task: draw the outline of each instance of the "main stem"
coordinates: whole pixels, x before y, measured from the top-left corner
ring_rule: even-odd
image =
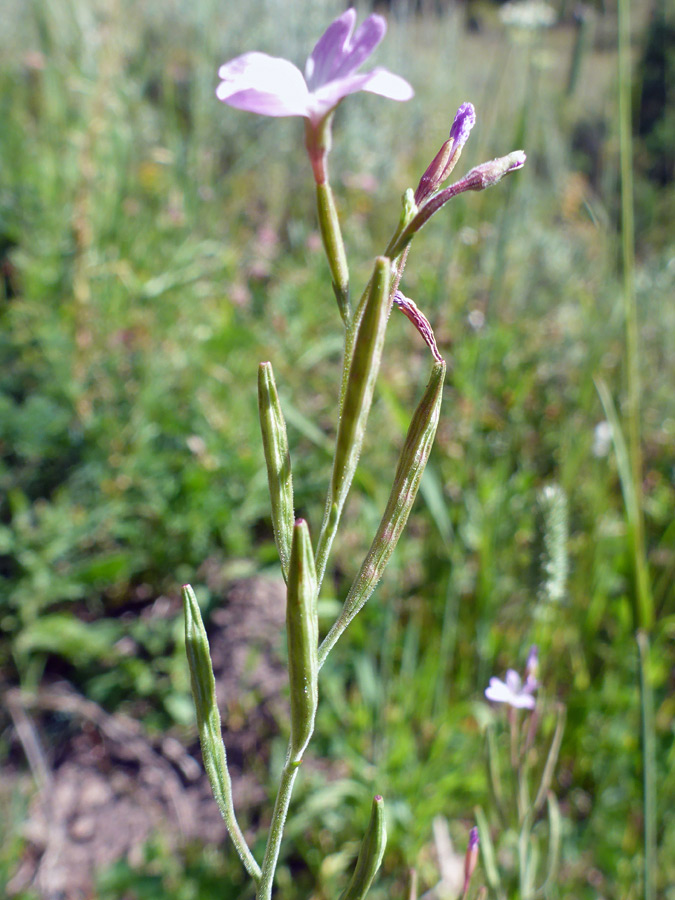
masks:
[[[635,571],[636,619],[638,627],[649,630],[653,623],[653,605],[645,549],[642,485],[642,458],[640,438],[640,386],[639,363],[639,334],[635,293],[635,278],[632,123],[631,109],[630,0],[619,0],[618,10],[619,16],[619,109],[621,200],[621,240],[626,347],[627,385],[627,418],[628,446],[635,503],[635,520],[631,525],[632,551]]]
[[[639,337],[634,278],[635,261],[634,250],[633,154],[632,147],[631,92],[630,0],[618,0],[619,127],[620,133],[621,204],[623,279],[626,338],[628,409],[628,447],[634,503],[634,521],[629,523],[635,580],[635,614],[639,657],[642,724],[644,879],[644,900],[654,900],[656,869],[656,808],[653,700],[648,670],[649,645],[648,634],[653,625],[654,612],[645,546],[642,486],[642,461],[640,439]]]
[[[289,752],[283,769],[273,812],[267,844],[261,868],[261,876],[256,895],[256,900],[271,900],[273,883],[280,850],[281,843],[295,779],[299,770],[301,760],[291,759],[289,746]]]

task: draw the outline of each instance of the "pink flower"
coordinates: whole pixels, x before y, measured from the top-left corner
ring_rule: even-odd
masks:
[[[528,679],[524,685],[520,676],[514,669],[508,669],[506,675],[507,680],[503,681],[495,677],[491,677],[488,688],[484,691],[487,699],[497,703],[505,703],[517,709],[535,709],[535,698],[531,695],[537,686],[536,682]]]
[[[413,89],[404,79],[380,67],[359,75],[356,71],[372,53],[385,34],[386,24],[383,18],[374,14],[369,16],[355,32],[356,10],[349,9],[335,20],[320,37],[306,63],[304,76],[297,67],[287,60],[258,52],[246,53],[224,64],[218,71],[222,80],[216,91],[218,99],[233,107],[268,116],[304,116],[315,129],[344,97],[354,92],[365,91],[400,101],[409,100],[413,95]]]

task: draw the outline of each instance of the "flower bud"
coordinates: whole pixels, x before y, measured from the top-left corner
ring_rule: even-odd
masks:
[[[478,166],[471,170],[457,185],[463,185],[462,190],[482,190],[498,183],[505,175],[522,168],[526,160],[526,154],[521,150],[511,152],[506,156],[494,159]]]
[[[535,690],[539,685],[538,678],[537,679],[539,668],[538,653],[538,649],[537,645],[532,645],[529,652],[526,664],[525,673],[525,686],[531,690]]]
[[[463,897],[467,895],[471,879],[477,863],[479,847],[479,837],[478,828],[474,826],[470,832],[468,844],[464,862],[464,874]]]
[[[489,161],[475,168],[457,182],[431,195],[419,208],[417,213],[405,228],[396,232],[385,252],[394,259],[405,250],[414,236],[429,220],[437,212],[450,200],[463,192],[483,190],[496,184],[507,174],[522,168],[527,158],[523,151],[515,151],[506,156]]]
[[[439,186],[447,179],[454,168],[461,154],[462,149],[475,123],[476,117],[473,105],[467,102],[460,106],[455,116],[448,139],[442,146],[438,153],[421,178],[415,196],[415,202],[419,205],[440,187]]]

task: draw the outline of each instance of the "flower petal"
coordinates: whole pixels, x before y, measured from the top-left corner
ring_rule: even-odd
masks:
[[[289,61],[257,52],[251,52],[238,57],[220,67],[219,75],[222,80],[216,91],[217,98],[233,107],[269,116],[308,116],[310,107],[310,96],[301,72]]]
[[[449,138],[453,140],[453,148],[462,147],[468,138],[470,132],[475,124],[476,118],[476,114],[473,105],[469,102],[462,103],[457,111],[450,131]]]
[[[530,694],[520,690],[520,678],[514,670],[507,670],[506,683],[495,677],[491,677],[488,688],[485,691],[485,695],[488,700],[499,703],[506,703],[514,708],[533,709],[536,704],[535,698]],[[513,675],[517,680],[517,686],[514,688],[515,682]]]
[[[346,54],[342,59],[338,68],[334,69],[331,74],[331,78],[338,78],[345,77],[355,72],[364,61],[371,55],[386,33],[386,20],[377,14],[372,14],[365,20],[357,30],[352,40],[347,43],[345,47]]]
[[[331,81],[313,93],[313,111],[311,118],[318,120],[346,96],[355,92],[364,91],[380,95],[390,99],[401,101],[409,100],[414,93],[412,88],[406,80],[382,68],[377,68],[368,73],[352,75]]]
[[[356,9],[350,8],[331,23],[319,39],[307,60],[305,68],[305,76],[309,90],[314,90],[329,81],[333,76],[333,71],[338,68],[342,59],[347,51],[348,44],[356,21]]]
[[[485,691],[485,696],[490,700],[494,702],[509,702],[512,696],[512,692],[505,683],[496,677],[491,677],[488,688]]]
[[[506,685],[508,686],[509,690],[516,693],[520,691],[522,683],[519,673],[512,669],[508,669],[506,675]]]

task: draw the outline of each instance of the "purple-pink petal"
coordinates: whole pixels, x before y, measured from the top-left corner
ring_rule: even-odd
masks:
[[[309,89],[314,92],[332,80],[343,78],[355,72],[359,67],[371,54],[386,32],[386,21],[381,17],[374,14],[368,17],[357,30],[352,38],[352,34],[356,20],[356,10],[349,9],[331,24],[316,44],[306,63],[305,76]]]
[[[310,106],[310,95],[301,72],[291,63],[284,59],[257,52],[251,52],[236,58],[220,67],[219,75],[222,80],[216,91],[217,98],[233,107],[269,116],[308,116]]]
[[[450,131],[449,138],[453,140],[453,150],[458,147],[462,147],[468,138],[471,130],[475,124],[476,119],[475,108],[470,102],[465,102],[459,108],[456,114]]]
[[[351,8],[335,20],[322,35],[307,61],[304,75],[289,61],[257,52],[246,53],[224,64],[219,70],[221,81],[216,92],[218,98],[230,106],[269,116],[304,116],[316,127],[346,95],[362,90],[400,101],[409,100],[413,95],[412,88],[404,79],[380,67],[368,73],[356,74],[358,68],[372,52],[385,34],[386,24],[383,18],[373,14],[365,20],[355,34],[356,12]]]
[[[345,52],[356,21],[356,9],[350,8],[331,23],[319,39],[307,60],[305,68],[305,78],[310,90],[314,90],[322,85],[332,77],[333,69],[337,67]]]
[[[332,72],[331,77],[335,78],[344,77],[356,71],[363,62],[371,55],[386,33],[386,22],[380,15],[372,14],[365,20],[357,30],[353,38],[345,47],[346,52],[337,68]]]
[[[512,670],[508,670],[506,677],[506,682],[502,681],[496,677],[492,677],[488,687],[485,691],[485,695],[488,700],[499,703],[505,703],[515,708],[532,709],[536,706],[535,699],[532,695],[521,690],[521,680],[517,673]]]
[[[382,68],[376,68],[370,72],[361,74],[354,74],[328,83],[314,93],[315,115],[311,118],[319,118],[332,108],[344,97],[355,92],[364,91],[376,94],[391,99],[402,101],[410,99],[414,93],[406,80]]]

